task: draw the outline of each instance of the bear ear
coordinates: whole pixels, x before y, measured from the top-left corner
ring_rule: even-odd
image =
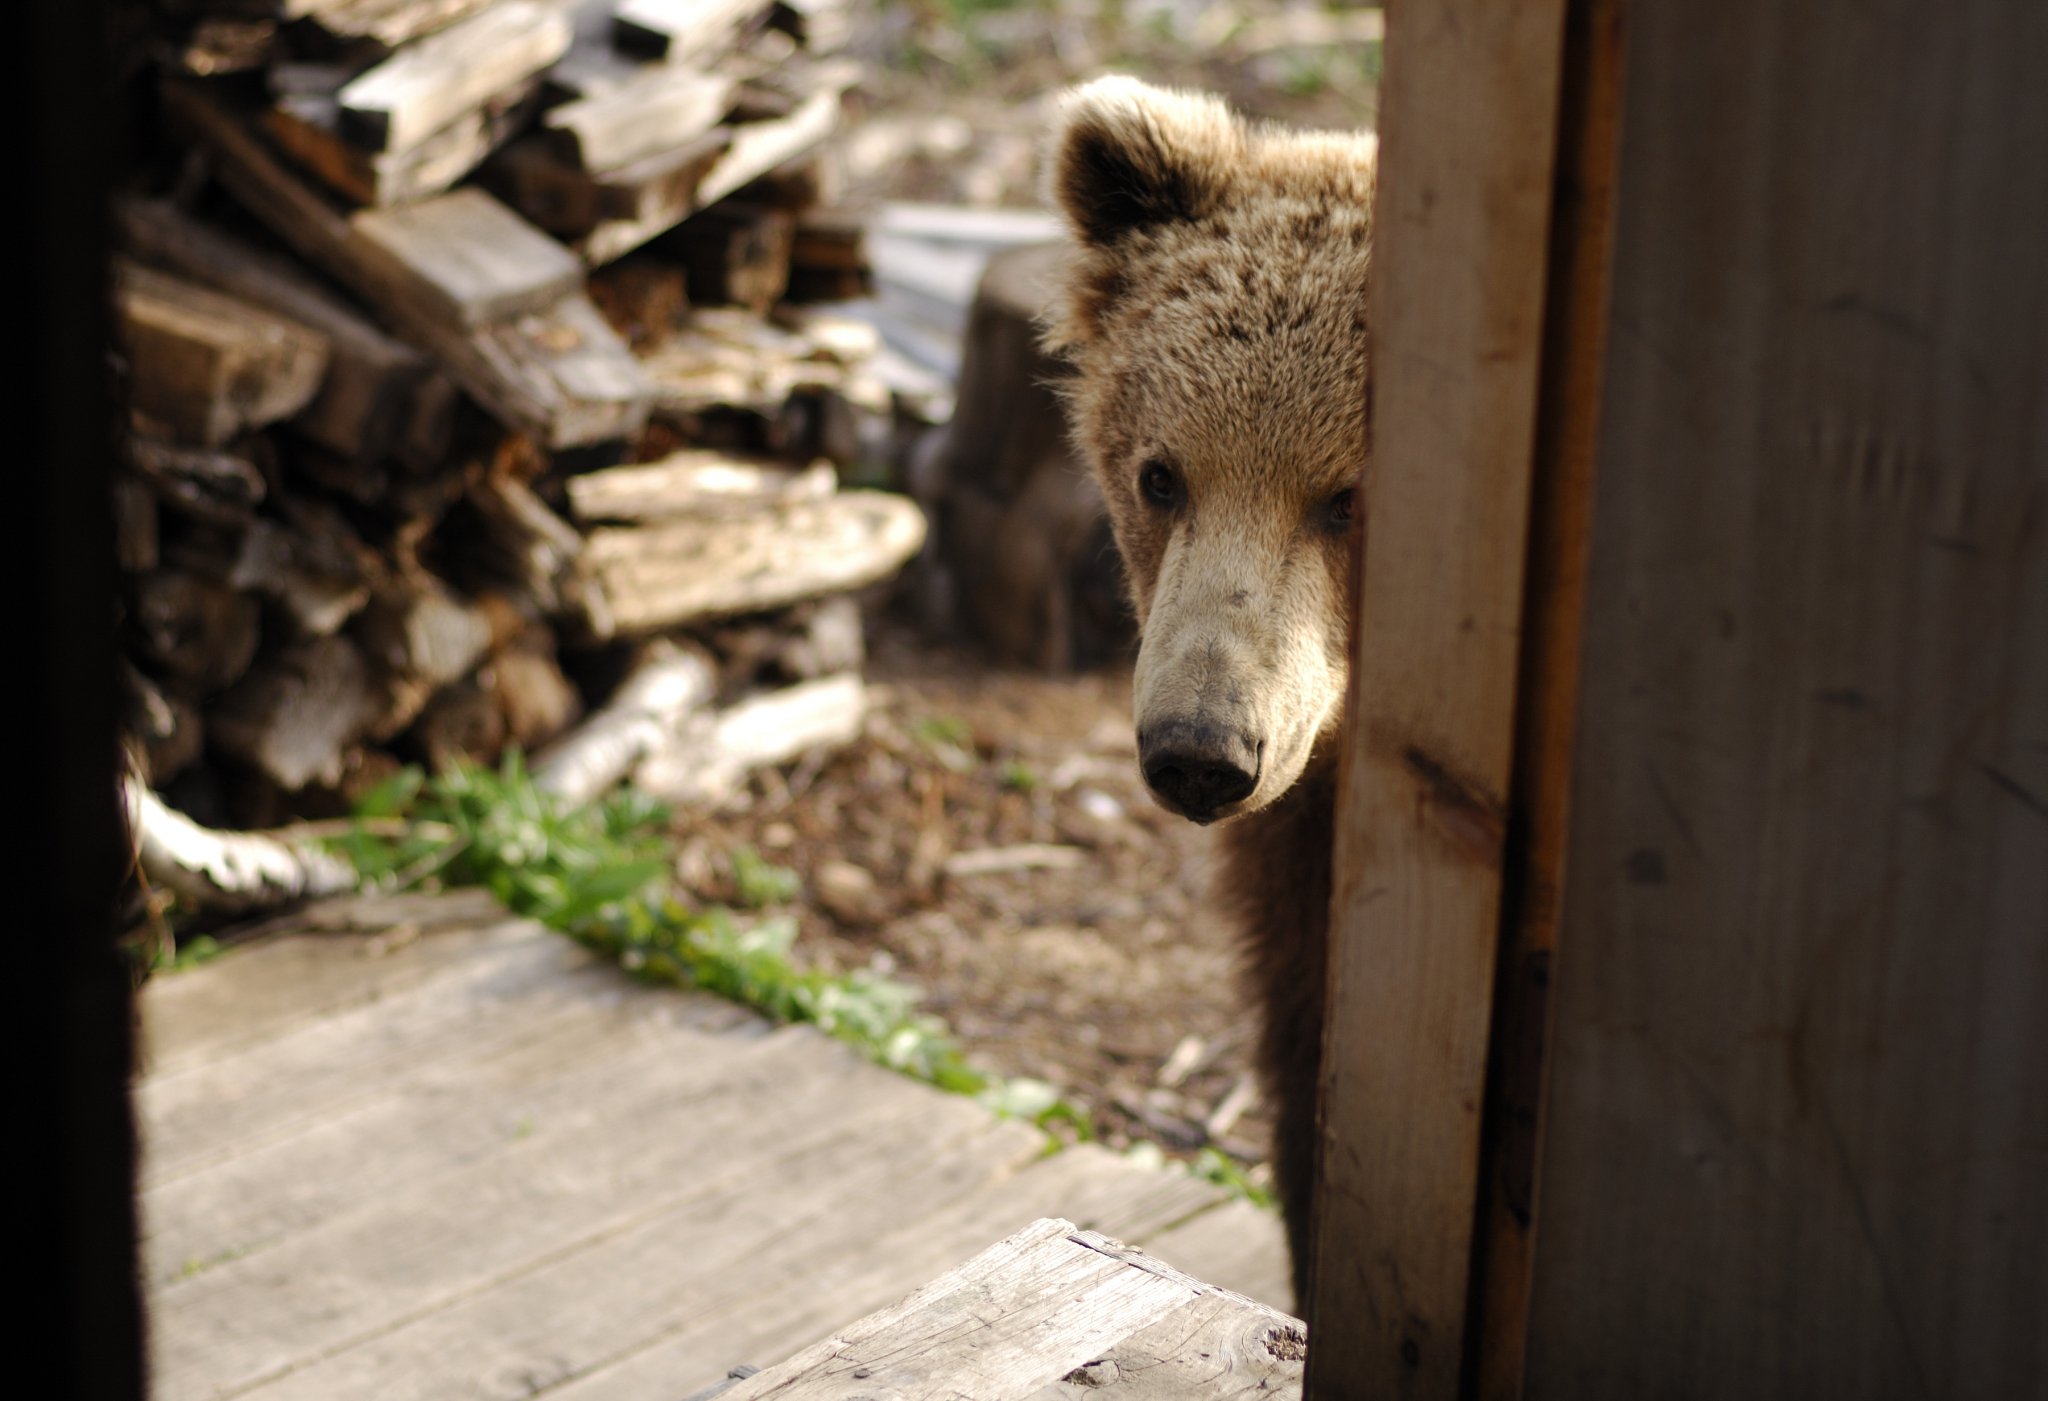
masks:
[[[1208,96],[1160,89],[1128,77],[1102,77],[1063,95],[1049,166],[1049,190],[1086,245],[1104,249],[1131,231],[1197,218],[1214,206],[1243,152],[1245,131],[1221,101]]]

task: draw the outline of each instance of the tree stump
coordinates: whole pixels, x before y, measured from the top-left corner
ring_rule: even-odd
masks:
[[[1100,492],[1068,442],[1065,416],[1053,387],[1068,371],[1039,348],[1039,319],[1052,297],[1068,249],[1060,243],[1004,251],[992,258],[980,283],[967,328],[957,409],[939,460],[940,555],[950,573],[961,624],[1009,662],[1063,673],[1103,663],[1130,647],[1134,630]]]

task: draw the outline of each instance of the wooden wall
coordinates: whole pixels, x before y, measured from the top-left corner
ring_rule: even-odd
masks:
[[[1516,9],[1420,0],[1390,9],[1374,298],[1377,360],[1357,678],[1340,821],[1310,1395],[1318,1397],[2048,1397],[2048,3],[1992,0],[1913,8],[1835,0],[1575,0]]]
[[[1958,0],[1934,9],[1772,0],[1632,4],[1604,413],[1598,462],[1572,816],[1536,1239],[1527,1395],[1545,1397],[2040,1397],[2048,1394],[2048,7],[2035,0]]]

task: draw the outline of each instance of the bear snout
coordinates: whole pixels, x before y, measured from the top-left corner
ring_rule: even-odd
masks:
[[[1139,734],[1139,760],[1146,783],[1168,808],[1202,825],[1214,821],[1227,808],[1249,796],[1256,789],[1260,775],[1264,742],[1218,725],[1191,721],[1169,721],[1146,728]]]

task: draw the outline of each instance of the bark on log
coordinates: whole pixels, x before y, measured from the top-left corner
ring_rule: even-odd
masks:
[[[709,716],[699,717],[638,764],[633,776],[636,787],[663,801],[696,806],[714,806],[733,798],[752,769],[789,761],[815,750],[841,746],[859,737],[866,719],[866,690],[859,675],[843,674],[748,698]]]
[[[536,786],[572,807],[590,802],[632,773],[647,757],[669,743],[692,712],[708,704],[717,689],[717,668],[710,658],[700,650],[658,640],[643,647],[638,662],[611,700],[578,728],[537,757],[532,770]]]
[[[245,914],[289,902],[352,891],[359,886],[357,875],[347,863],[315,848],[258,832],[215,831],[202,826],[168,806],[133,773],[123,776],[123,796],[143,873],[153,882],[169,889],[199,910]]]
[[[582,560],[610,603],[614,625],[621,634],[642,633],[702,619],[765,611],[815,597],[857,589],[889,577],[916,553],[926,534],[923,514],[908,499],[880,492],[856,491],[814,501],[800,501],[747,519],[678,521],[638,528],[604,528],[591,533]]]

